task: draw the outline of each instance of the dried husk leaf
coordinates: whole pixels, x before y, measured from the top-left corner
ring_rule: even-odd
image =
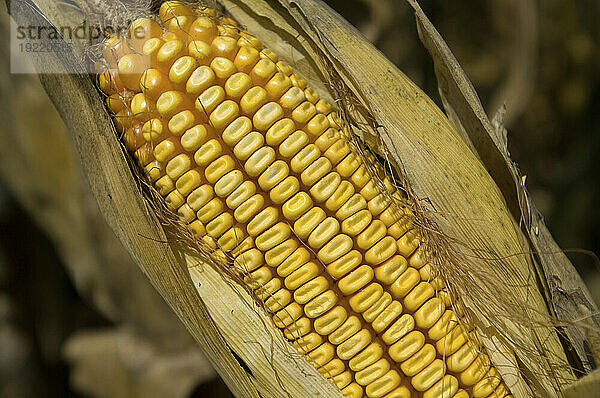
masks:
[[[373,147],[389,159],[421,202],[424,212],[446,236],[451,237],[451,247],[479,271],[499,280],[509,274],[517,281],[535,280],[538,275],[528,255],[529,249],[519,233],[502,190],[508,184],[495,181],[469,145],[432,101],[341,17],[319,1],[311,0],[294,1],[220,0],[220,4],[251,32],[266,42],[282,57],[293,63],[321,93],[331,92],[336,101],[340,92],[318,81],[337,83],[362,105],[356,109],[356,118],[370,123],[371,129],[363,127],[361,134]],[[166,237],[157,220],[149,211],[129,169],[103,106],[89,79],[83,75],[75,58],[55,60],[74,72],[68,76],[41,76],[42,81],[72,131],[85,171],[105,217],[161,294],[188,328],[236,396],[340,396],[339,392],[316,372],[304,359],[298,356],[244,290],[227,281],[216,269],[196,256],[182,253],[176,244],[165,245]],[[570,371],[559,366],[566,358],[554,329],[546,324],[547,303],[534,282],[510,287],[513,295],[530,306],[524,309],[538,327],[532,330],[503,317],[493,318],[484,309],[494,297],[474,297],[469,286],[456,286],[485,336],[485,340],[494,361],[517,397],[532,396],[532,392],[515,369],[519,366],[534,382],[534,390],[555,397],[565,381],[572,378]],[[247,372],[238,363],[232,352],[244,362]],[[470,137],[469,126],[465,124],[465,131]],[[38,0],[43,5],[51,0]],[[484,260],[482,253],[493,260]],[[464,113],[456,111],[457,119]]]
[[[465,141],[472,146],[500,188],[514,219],[519,221],[520,231],[528,241],[532,251],[532,260],[543,284],[540,288],[550,309],[550,314],[562,321],[579,323],[590,327],[587,331],[574,325],[567,324],[562,327],[567,346],[572,345],[575,351],[569,362],[583,372],[589,372],[600,359],[600,319],[598,309],[585,285],[577,272],[550,234],[525,187],[525,180],[510,157],[507,145],[507,132],[503,125],[505,108],[501,108],[490,122],[473,87],[448,47],[416,2],[408,0],[414,9],[421,39],[433,58],[440,91],[447,113],[456,115],[456,123],[451,119],[457,129],[465,131]]]

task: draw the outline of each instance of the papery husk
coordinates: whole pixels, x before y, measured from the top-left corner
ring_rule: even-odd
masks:
[[[449,281],[453,291],[461,296],[480,330],[489,353],[516,398],[537,395],[556,396],[574,378],[562,345],[549,319],[554,313],[552,295],[548,295],[545,268],[530,256],[532,250],[520,229],[515,214],[515,193],[523,190],[507,183],[505,178],[495,182],[498,174],[486,161],[492,147],[473,138],[486,138],[480,130],[476,136],[470,130],[474,125],[463,122],[469,111],[452,105],[454,126],[432,101],[350,25],[328,7],[316,0],[276,1],[248,0],[218,0],[207,5],[220,5],[249,31],[297,68],[320,93],[335,100],[349,121],[357,122],[355,132],[394,166],[403,184],[416,201],[417,215],[428,228],[429,241],[450,255],[436,264],[441,274],[460,276]],[[157,218],[149,209],[131,172],[103,104],[91,81],[82,71],[76,52],[72,57],[35,59],[39,62],[58,62],[71,71],[70,75],[40,76],[47,90],[70,128],[92,189],[108,222],[161,294],[181,319],[236,396],[250,397],[267,396],[271,397],[341,396],[337,389],[318,374],[283,337],[244,289],[227,279],[217,267],[194,254],[186,253],[174,241],[169,244]],[[434,36],[416,3],[410,2],[415,7],[425,43]],[[452,89],[449,103],[463,95],[463,103],[472,104],[474,91]],[[497,295],[490,294],[484,284],[496,280]],[[39,14],[23,7],[21,17],[38,18]],[[38,0],[41,10],[52,9],[52,0]],[[61,13],[49,13],[54,24],[60,23]],[[575,286],[587,297],[584,285],[573,278]],[[541,262],[546,251],[534,245]],[[458,88],[471,87],[467,80],[459,82]],[[476,120],[486,121],[485,114],[475,113]],[[572,272],[562,259],[565,276]],[[460,271],[473,270],[473,275],[459,274],[455,269]],[[451,72],[457,67],[441,60]],[[586,303],[592,314],[598,313],[593,305]],[[493,314],[489,309],[499,309],[507,313]]]

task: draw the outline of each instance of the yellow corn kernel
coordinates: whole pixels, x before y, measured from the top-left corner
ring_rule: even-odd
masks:
[[[433,277],[429,251],[407,202],[406,194],[397,188],[373,154],[352,139],[352,133],[339,114],[286,63],[228,16],[221,16],[213,9],[168,0],[159,7],[160,23],[143,17],[130,24],[129,32],[140,30],[144,39],[112,36],[104,43],[103,54],[109,67],[97,78],[101,89],[107,94],[107,104],[128,151],[132,152],[171,211],[196,234],[216,261],[228,262],[272,317],[274,323],[307,359],[348,397],[405,398],[416,390],[425,397],[448,397],[505,395],[510,393],[483,351],[473,328],[466,320],[457,328],[463,316],[460,300],[452,300],[440,277]]]

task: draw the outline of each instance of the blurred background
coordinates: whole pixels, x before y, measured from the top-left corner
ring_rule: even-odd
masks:
[[[65,126],[34,75],[10,75],[7,48],[2,44],[0,56],[0,207],[0,397],[58,396],[171,397],[226,397],[231,396],[198,350],[104,224],[82,178]],[[554,236],[584,278],[596,300],[600,303],[600,270],[592,253],[600,253],[599,173],[600,133],[600,2],[594,0],[494,0],[445,2],[422,0],[423,9],[441,33],[474,84],[490,117],[506,102],[509,151],[527,178],[527,186]],[[326,0],[329,4],[357,27],[440,105],[432,63],[417,37],[414,16],[403,0]],[[0,7],[2,37],[7,38],[8,19],[4,2]],[[60,174],[51,171],[58,164],[62,165]]]

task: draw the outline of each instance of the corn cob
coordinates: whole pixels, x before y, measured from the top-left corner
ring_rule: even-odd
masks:
[[[124,142],[170,208],[216,253],[233,258],[233,264],[271,316],[274,323],[319,372],[334,383],[347,397],[510,397],[508,389],[486,355],[473,328],[451,301],[441,278],[433,278],[418,228],[413,224],[410,210],[397,204],[405,198],[375,162],[368,165],[352,142],[350,131],[333,110],[293,69],[228,17],[219,17],[214,10],[169,0],[160,7],[159,22],[142,17],[131,24],[128,36],[112,35],[104,44],[105,71],[99,75],[99,84]],[[383,184],[372,178],[373,171]]]

